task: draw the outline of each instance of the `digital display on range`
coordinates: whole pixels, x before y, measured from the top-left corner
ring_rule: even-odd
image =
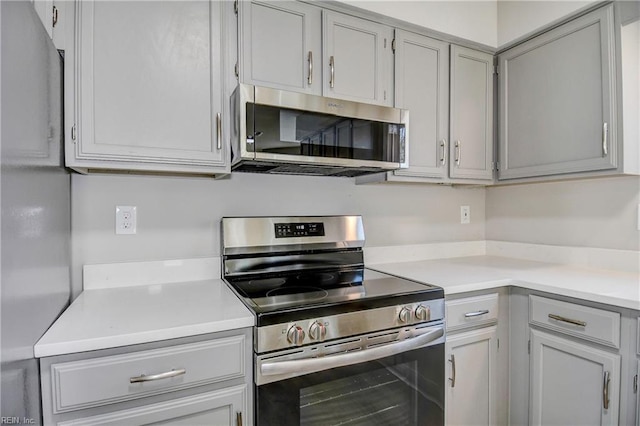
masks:
[[[324,225],[322,222],[311,222],[309,223],[277,223],[274,225],[275,229],[275,237],[279,238],[304,237],[325,236]]]

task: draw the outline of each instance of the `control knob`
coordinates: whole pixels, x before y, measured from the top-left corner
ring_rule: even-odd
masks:
[[[316,321],[310,326],[309,331],[309,335],[311,339],[320,341],[324,340],[324,339],[326,335],[326,328],[324,324],[318,321]]]
[[[289,342],[297,346],[301,346],[303,342],[305,337],[305,333],[302,327],[295,325],[291,327],[290,327],[287,333],[287,338]]]
[[[398,316],[400,321],[400,322],[405,323],[409,322],[411,320],[411,316],[412,312],[410,308],[406,307],[403,307],[400,311]]]
[[[430,319],[431,314],[430,309],[428,306],[420,305],[416,308],[415,313],[415,318],[421,321],[430,321],[431,317]]]

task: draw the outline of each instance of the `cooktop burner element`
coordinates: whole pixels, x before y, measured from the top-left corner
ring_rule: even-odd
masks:
[[[442,289],[370,270],[364,267],[364,233],[361,216],[330,216],[326,217],[280,217],[222,218],[222,244],[224,279],[255,314],[258,328],[273,329],[273,334],[278,342],[275,346],[256,340],[256,346],[276,349],[307,343],[302,332],[289,330],[293,325],[307,320],[327,326],[328,336],[353,330],[353,313],[359,312],[362,319],[374,314],[376,327],[388,328],[443,319],[444,313]],[[337,324],[344,316],[346,323],[333,330],[330,324]],[[292,342],[285,337],[289,334],[297,336]],[[367,331],[369,326],[357,325]],[[263,339],[258,332],[257,340]],[[379,318],[388,318],[381,323]]]

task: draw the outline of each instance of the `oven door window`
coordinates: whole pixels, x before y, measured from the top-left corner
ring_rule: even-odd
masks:
[[[369,362],[328,370],[264,385],[257,387],[257,425],[294,424],[320,426],[339,425],[444,425],[444,346],[440,344]]]

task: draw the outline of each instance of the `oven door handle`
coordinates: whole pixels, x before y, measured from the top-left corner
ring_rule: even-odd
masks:
[[[323,357],[271,362],[262,364],[260,370],[262,375],[281,375],[295,373],[297,376],[319,371],[366,362],[398,354],[422,347],[438,339],[444,335],[444,327],[440,327],[416,337],[406,339],[400,342],[359,351],[350,352],[338,355],[332,355]]]

